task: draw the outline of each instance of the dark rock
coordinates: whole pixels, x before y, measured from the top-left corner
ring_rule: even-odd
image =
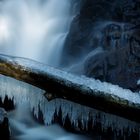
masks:
[[[9,123],[6,111],[2,108],[0,108],[0,139],[5,140],[9,140],[10,138],[9,124]]]
[[[91,57],[85,61],[85,75],[99,79],[103,81],[107,81],[113,83],[113,84],[117,84],[125,88],[128,88],[134,90],[139,90],[137,84],[137,80],[139,79],[140,75],[140,39],[138,34],[139,34],[138,30],[134,31],[136,30],[131,29],[132,24],[128,25],[117,23],[113,23],[115,24],[107,24],[102,30],[102,42],[101,46],[103,47],[104,51],[105,52],[98,53],[98,54]]]
[[[2,101],[1,97],[0,100],[0,107],[4,108],[6,111],[9,111],[14,109],[15,107],[13,99],[9,99],[8,96],[5,96],[4,101]]]
[[[73,20],[72,24],[71,25],[70,31],[67,38],[64,47],[65,45],[65,48],[63,54],[67,56],[65,60],[63,61],[62,59],[62,64],[68,65],[73,62],[79,59],[79,57],[83,56],[83,54],[90,52],[92,49],[96,47],[92,42],[92,38],[94,30],[98,23],[96,22],[101,21],[112,21],[113,18],[116,21],[121,21],[123,17],[123,16],[120,4],[121,3],[116,0],[96,0],[98,1],[92,0],[82,0],[81,9]]]
[[[62,64],[66,66],[70,66],[79,61],[81,61],[81,58],[85,58],[83,63],[85,70],[84,74],[91,77],[94,77],[103,81],[111,82],[111,83],[120,85],[120,86],[134,90],[140,90],[136,83],[140,76],[140,23],[140,0],[120,0],[122,1],[114,0],[82,0],[82,5],[80,11],[74,19],[71,25],[70,31],[67,38],[65,43],[65,47],[63,53],[66,57],[62,60]],[[105,51],[89,57],[88,58],[88,54],[92,51],[98,48],[99,46]]]

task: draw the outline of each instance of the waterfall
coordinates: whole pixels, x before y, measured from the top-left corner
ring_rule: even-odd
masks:
[[[60,57],[61,57],[61,53],[65,39],[69,30],[69,27],[72,20],[73,16],[71,9],[72,9],[71,2],[70,0],[60,0],[62,1],[56,0],[15,0],[9,1],[11,0],[7,0],[3,1],[0,1],[0,52],[4,54],[12,55],[17,56],[24,57],[36,60],[49,65],[58,66]]]

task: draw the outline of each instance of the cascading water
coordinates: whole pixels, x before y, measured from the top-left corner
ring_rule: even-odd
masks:
[[[68,0],[60,0],[62,1],[54,0],[17,0],[9,1],[11,0],[8,0],[4,1],[0,1],[0,49],[1,53],[12,55],[29,58],[45,63],[50,65],[57,66],[59,63],[60,56],[67,33],[68,33],[70,24],[73,16],[71,13],[71,2]]]
[[[71,1],[69,0],[16,0],[11,1],[9,0],[0,1],[0,53],[33,59],[50,65],[57,66],[59,65],[59,61],[63,47],[64,42],[66,37],[69,30],[69,27],[73,17],[73,12],[71,12]],[[36,123],[30,115],[29,105],[30,103],[27,94],[31,93],[38,94],[44,92],[34,87],[33,88],[23,83],[19,86],[14,82],[10,82],[10,79],[2,81],[3,77],[0,76],[1,85],[0,90],[0,95],[3,100],[8,92],[8,98],[13,98],[16,102],[17,109],[14,111],[9,113],[10,123],[12,134],[12,139],[22,140],[31,139],[37,140],[42,139],[47,139],[52,140],[56,139],[63,140],[68,140],[72,139],[79,140],[77,139],[83,140],[87,139],[82,136],[78,136],[70,134],[62,129],[58,126],[54,126],[46,127]],[[53,111],[49,112],[48,110],[45,115],[49,116],[45,119],[50,125],[53,113]],[[34,95],[33,94],[31,103],[35,104],[31,107],[37,107],[38,105],[34,99]],[[43,100],[43,108],[44,110],[46,100]],[[50,107],[55,109],[52,104],[47,107]],[[22,93],[26,95],[21,98],[20,98]],[[25,117],[24,114],[28,114],[29,117]],[[38,111],[36,109],[36,114]],[[4,90],[1,88],[4,87]]]

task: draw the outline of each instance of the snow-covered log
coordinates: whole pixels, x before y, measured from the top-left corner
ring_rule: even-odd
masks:
[[[38,87],[46,91],[47,92],[43,95],[45,96],[50,100],[54,99],[55,98],[60,98],[68,100],[84,105],[94,108],[102,110],[109,113],[118,115],[129,119],[135,121],[140,122],[140,94],[138,93],[134,93],[127,89],[122,89],[121,87],[97,80],[85,77],[86,76],[77,76],[66,72],[40,63],[32,60],[4,55],[0,55],[0,74],[12,77],[18,80],[20,80],[28,83]]]

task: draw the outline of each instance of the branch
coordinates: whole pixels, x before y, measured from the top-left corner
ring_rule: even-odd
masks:
[[[15,78],[15,79],[23,81],[45,90],[47,92],[43,95],[50,100],[54,99],[55,98],[60,98],[68,100],[84,105],[94,108],[102,110],[109,113],[118,115],[134,121],[140,122],[140,94],[131,92],[131,91],[114,85],[89,78],[82,76],[77,76],[66,72],[40,63],[29,59],[20,58],[9,56],[4,55],[0,55],[0,74],[1,74]]]

